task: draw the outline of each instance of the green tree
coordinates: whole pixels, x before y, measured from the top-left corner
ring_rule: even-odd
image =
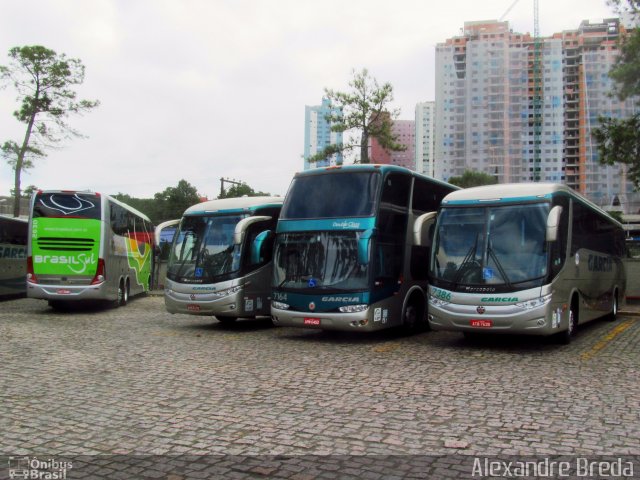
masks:
[[[462,176],[449,178],[448,182],[454,185],[458,186],[462,188],[467,188],[476,186],[489,185],[498,183],[496,177],[482,172],[479,172],[466,170]]]
[[[640,188],[640,111],[629,118],[620,119],[600,117],[600,126],[593,131],[594,138],[598,144],[598,150],[601,164],[608,165],[619,163],[627,165],[629,178],[633,183],[636,189]],[[626,36],[621,38],[620,53],[613,68],[609,74],[614,81],[614,94],[622,101],[640,95],[640,28],[635,28]],[[629,11],[640,15],[640,0],[610,0],[608,3],[616,8],[618,12]]]
[[[20,212],[21,174],[23,170],[33,167],[33,159],[45,156],[44,149],[52,147],[63,139],[81,135],[67,124],[67,119],[70,114],[79,114],[99,106],[99,101],[79,100],[73,87],[84,82],[85,68],[79,59],[67,58],[65,54],[59,54],[42,46],[25,46],[9,49],[10,62],[8,66],[0,66],[0,79],[3,83],[12,83],[18,93],[18,99],[21,103],[20,109],[14,112],[16,119],[27,126],[21,142],[6,140],[1,147],[1,154],[12,167],[15,173],[14,180],[14,216],[19,216]]]
[[[393,100],[393,86],[389,83],[379,84],[377,80],[370,76],[366,68],[359,72],[353,71],[353,78],[348,85],[352,88],[347,93],[325,88],[325,95],[330,101],[336,112],[327,116],[333,132],[351,133],[356,137],[341,144],[329,145],[321,152],[309,158],[310,163],[326,159],[337,153],[344,153],[356,149],[360,150],[359,163],[370,163],[369,156],[369,140],[374,137],[384,149],[391,151],[401,151],[407,148],[399,143],[391,130],[394,121],[400,114],[400,109],[389,109],[389,105]],[[356,140],[359,132],[360,139]]]
[[[260,192],[256,192],[247,184],[243,183],[239,185],[234,185],[229,188],[217,197],[220,199],[225,198],[236,198],[244,196],[254,197],[255,196],[268,196],[270,193]]]
[[[167,220],[180,218],[187,208],[195,204],[200,203],[201,199],[195,187],[183,179],[178,182],[177,187],[168,187],[162,192],[154,194],[154,200],[159,203],[160,209],[158,222]]]

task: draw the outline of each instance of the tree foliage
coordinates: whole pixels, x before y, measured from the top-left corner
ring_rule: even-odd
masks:
[[[489,185],[498,183],[497,178],[494,176],[481,172],[472,171],[466,170],[462,176],[449,178],[448,182],[454,185],[458,186],[462,188],[467,188],[476,186]]]
[[[164,191],[156,193],[153,198],[136,198],[126,194],[120,193],[113,196],[116,198],[147,215],[155,225],[167,220],[181,218],[185,210],[191,206],[200,202],[201,199],[195,187],[182,178],[175,187],[167,187]]]
[[[247,184],[243,183],[239,185],[234,185],[230,187],[225,191],[222,192],[218,197],[219,199],[228,198],[236,198],[244,196],[254,197],[255,196],[268,196],[270,193],[261,192],[257,192]]]
[[[598,150],[601,164],[608,165],[620,163],[628,166],[628,176],[636,189],[640,189],[640,111],[629,118],[620,119],[600,117],[600,126],[593,131],[594,138],[598,144]],[[614,81],[614,93],[621,101],[640,95],[640,28],[635,28],[626,36],[621,38],[620,53],[609,75]],[[640,14],[640,0],[610,0],[609,4],[613,5],[619,12],[624,11]]]
[[[79,114],[90,110],[99,105],[99,101],[79,100],[73,87],[84,82],[85,68],[79,59],[67,58],[65,54],[59,54],[42,46],[23,46],[11,48],[9,52],[10,61],[8,66],[0,66],[0,80],[4,84],[11,83],[17,92],[20,108],[12,114],[18,121],[26,125],[25,133],[22,141],[7,140],[2,145],[0,155],[7,160],[15,172],[14,181],[14,216],[20,216],[20,204],[18,200],[21,194],[20,184],[22,171],[33,167],[33,159],[45,156],[44,149],[53,147],[63,139],[81,135],[67,124],[67,119],[70,114]]]
[[[356,137],[340,144],[329,145],[321,152],[309,158],[310,163],[326,159],[337,153],[345,153],[356,149],[360,151],[359,163],[369,163],[369,140],[374,137],[384,149],[392,151],[401,151],[407,148],[398,142],[391,129],[393,122],[400,114],[400,109],[390,109],[389,105],[393,100],[393,86],[389,83],[379,84],[377,80],[370,76],[366,68],[359,72],[353,71],[353,78],[349,83],[350,89],[347,93],[325,88],[325,94],[335,109],[335,113],[328,115],[327,119],[331,124],[332,132],[352,133]],[[356,140],[359,132],[360,139]]]

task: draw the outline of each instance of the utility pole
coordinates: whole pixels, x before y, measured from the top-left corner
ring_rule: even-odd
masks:
[[[221,185],[220,190],[220,194],[219,198],[223,198],[224,194],[225,194],[224,185],[225,183],[238,185],[238,186],[243,184],[243,182],[241,182],[229,179],[226,179],[222,177],[220,179]]]

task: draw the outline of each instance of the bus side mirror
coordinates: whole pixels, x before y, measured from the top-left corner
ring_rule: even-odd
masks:
[[[437,212],[429,212],[420,216],[415,220],[413,228],[413,244],[416,246],[430,246],[431,241],[430,234],[430,229],[437,217]]]
[[[557,205],[553,207],[550,211],[547,219],[546,232],[546,241],[553,242],[557,240],[560,219],[562,212],[562,207]]]
[[[365,231],[359,236],[358,241],[357,253],[358,255],[358,263],[361,265],[368,265],[369,261],[370,253],[370,244],[371,238],[375,233],[374,229],[370,229]]]
[[[241,245],[244,240],[245,234],[249,226],[255,223],[265,221],[271,220],[271,216],[250,216],[239,221],[236,226],[234,230],[234,234],[233,239],[235,245]]]
[[[272,245],[274,238],[274,233],[270,230],[266,230],[257,235],[252,244],[251,249],[251,264],[254,265],[261,263],[264,259],[266,251]]]

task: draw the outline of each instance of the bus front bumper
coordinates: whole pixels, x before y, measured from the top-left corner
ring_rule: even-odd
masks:
[[[197,293],[180,292],[169,287],[165,289],[164,297],[166,310],[170,313],[174,314],[178,313],[185,314],[207,316],[215,316],[241,318],[252,318],[258,316],[269,315],[269,306],[268,301],[264,301],[260,298],[250,298],[245,296],[244,286],[238,285],[217,292]]]
[[[564,309],[560,306],[554,308],[549,304],[525,310],[513,305],[488,305],[483,308],[475,305],[466,305],[450,303],[443,306],[434,304],[430,301],[428,319],[431,329],[435,331],[445,331],[468,332],[484,334],[513,334],[536,335],[551,335],[560,332],[562,327],[566,327]]]
[[[371,306],[359,312],[349,313],[328,313],[302,312],[286,309],[280,309],[271,305],[271,315],[273,324],[277,326],[283,326],[322,330],[370,332],[388,328],[388,323],[374,317],[374,310]]]

